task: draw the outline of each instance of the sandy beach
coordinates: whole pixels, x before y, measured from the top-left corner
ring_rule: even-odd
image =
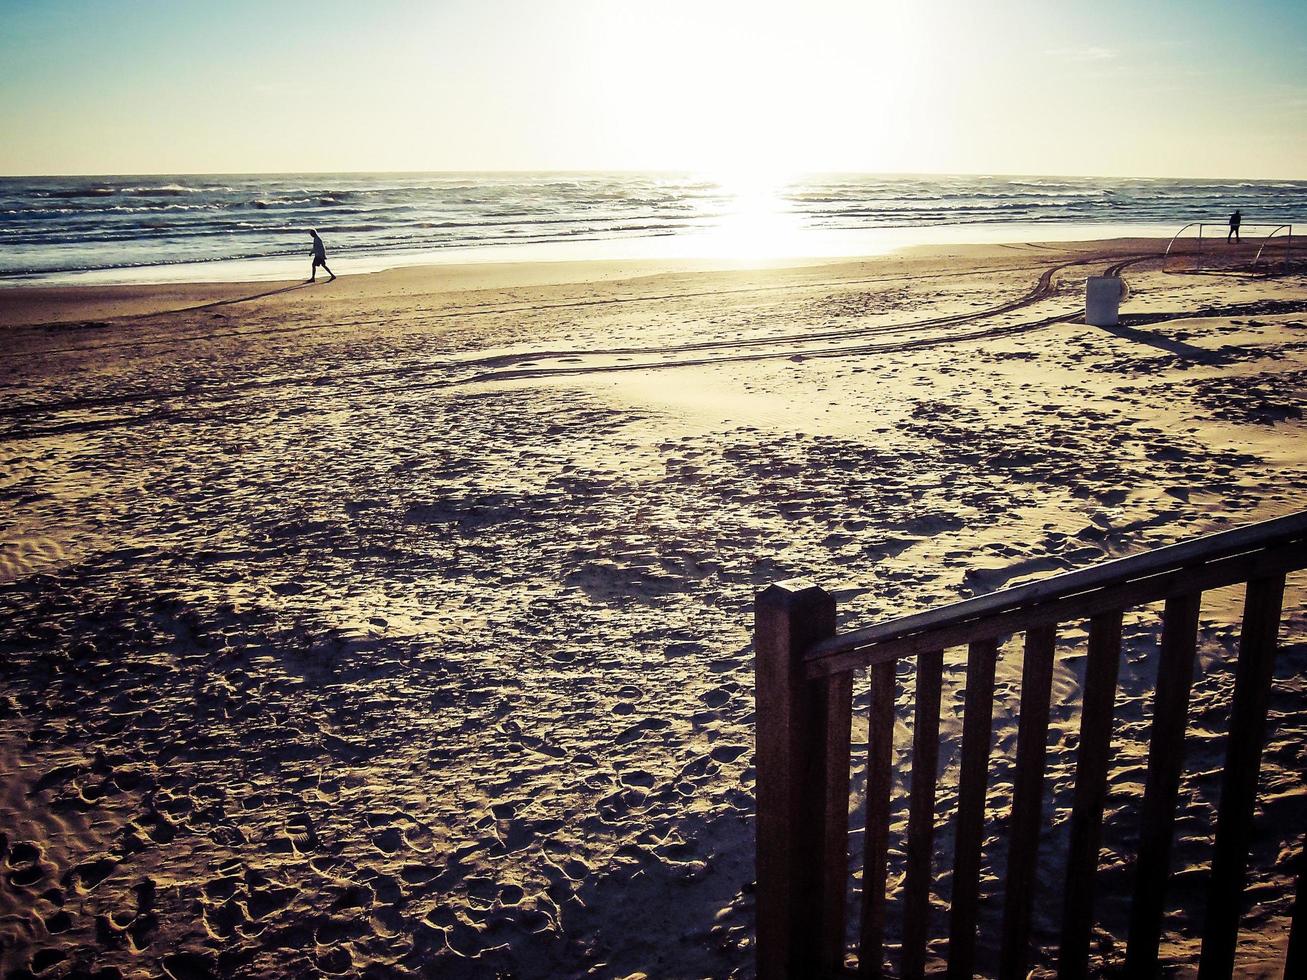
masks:
[[[701,978],[752,976],[753,774],[752,596],[771,581],[803,575],[836,594],[843,626],[856,626],[1304,507],[1307,480],[1307,281],[1301,267],[1274,276],[1157,258],[1165,242],[1142,240],[917,248],[871,259],[740,266],[684,260],[415,267],[324,282],[0,288],[0,971],[7,976],[244,976]],[[1307,576],[1289,577],[1239,957],[1241,975],[1279,976],[1307,807]],[[1195,969],[1243,588],[1205,597],[1163,958],[1181,976]],[[1160,609],[1127,617],[1093,951],[1097,970],[1120,961],[1147,752]],[[1053,946],[1085,657],[1082,623],[1061,630],[1054,680],[1046,825],[1035,939]],[[1014,641],[1000,651],[979,947],[981,971],[994,971],[1022,651]],[[933,954],[943,955],[964,679],[962,651],[946,658]],[[911,665],[902,664],[890,888],[901,894],[911,716]],[[1118,328],[1083,323],[1085,278],[1118,269],[1131,288]],[[866,713],[854,715],[851,895],[858,895]]]

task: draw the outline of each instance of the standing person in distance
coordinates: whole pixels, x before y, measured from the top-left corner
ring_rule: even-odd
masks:
[[[313,255],[310,282],[315,282],[317,269],[320,265],[330,277],[329,281],[333,281],[336,277],[327,266],[325,246],[316,229],[310,229],[309,233],[313,241]]]

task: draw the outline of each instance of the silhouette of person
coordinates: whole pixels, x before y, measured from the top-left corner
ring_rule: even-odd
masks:
[[[331,276],[329,281],[333,281],[336,277],[327,266],[325,246],[316,229],[311,229],[309,233],[313,241],[313,255],[310,282],[316,281],[316,269],[320,266]]]
[[[1239,234],[1241,222],[1241,211],[1237,209],[1231,215],[1229,219],[1229,226],[1230,230],[1227,236],[1227,242],[1228,244],[1232,237],[1235,243],[1241,243],[1240,234]]]

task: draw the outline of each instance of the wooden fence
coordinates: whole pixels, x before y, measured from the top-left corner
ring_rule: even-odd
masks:
[[[925,974],[933,858],[943,651],[966,646],[966,685],[947,952],[950,978],[973,974],[997,650],[1003,638],[1024,632],[1024,651],[998,976],[1020,980],[1029,970],[1032,902],[1041,817],[1050,693],[1058,624],[1088,621],[1088,646],[1068,850],[1065,857],[1058,976],[1086,977],[1124,611],[1163,601],[1161,644],[1125,966],[1129,976],[1150,976],[1156,971],[1202,592],[1243,582],[1247,588],[1200,955],[1200,978],[1231,976],[1286,574],[1307,567],[1307,511],[1059,575],[837,636],[834,598],[816,586],[796,579],[770,586],[755,603],[757,819],[757,970],[761,980],[846,976],[846,898],[849,882],[848,828],[853,672],[870,668],[869,730],[858,976],[883,976],[896,662],[916,658],[916,687],[899,975],[908,979]],[[1300,872],[1286,968],[1307,956]]]

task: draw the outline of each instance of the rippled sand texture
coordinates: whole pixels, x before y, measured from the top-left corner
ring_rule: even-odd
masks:
[[[750,601],[768,581],[805,574],[833,590],[849,626],[1304,506],[1307,289],[1303,279],[1181,275],[1134,263],[1128,325],[1106,330],[1075,323],[1086,277],[1158,246],[1119,246],[967,250],[795,269],[654,274],[606,266],[398,272],[285,291],[232,287],[0,293],[5,352],[0,368],[0,969],[47,975],[242,975],[715,977],[751,975],[753,785]],[[1252,973],[1278,962],[1286,938],[1290,868],[1307,822],[1307,627],[1302,574],[1291,580],[1265,760],[1242,961]],[[1224,738],[1240,589],[1205,602],[1165,957],[1192,965]],[[1094,956],[1119,956],[1146,753],[1159,612],[1128,619]],[[1039,939],[1052,942],[1085,651],[1073,624],[1058,647]],[[992,969],[1021,652],[1009,643],[1000,657],[980,965]],[[938,894],[947,895],[963,674],[959,651],[947,660]],[[912,666],[903,664],[891,887],[901,886]],[[856,720],[853,854],[859,854],[866,723]]]

